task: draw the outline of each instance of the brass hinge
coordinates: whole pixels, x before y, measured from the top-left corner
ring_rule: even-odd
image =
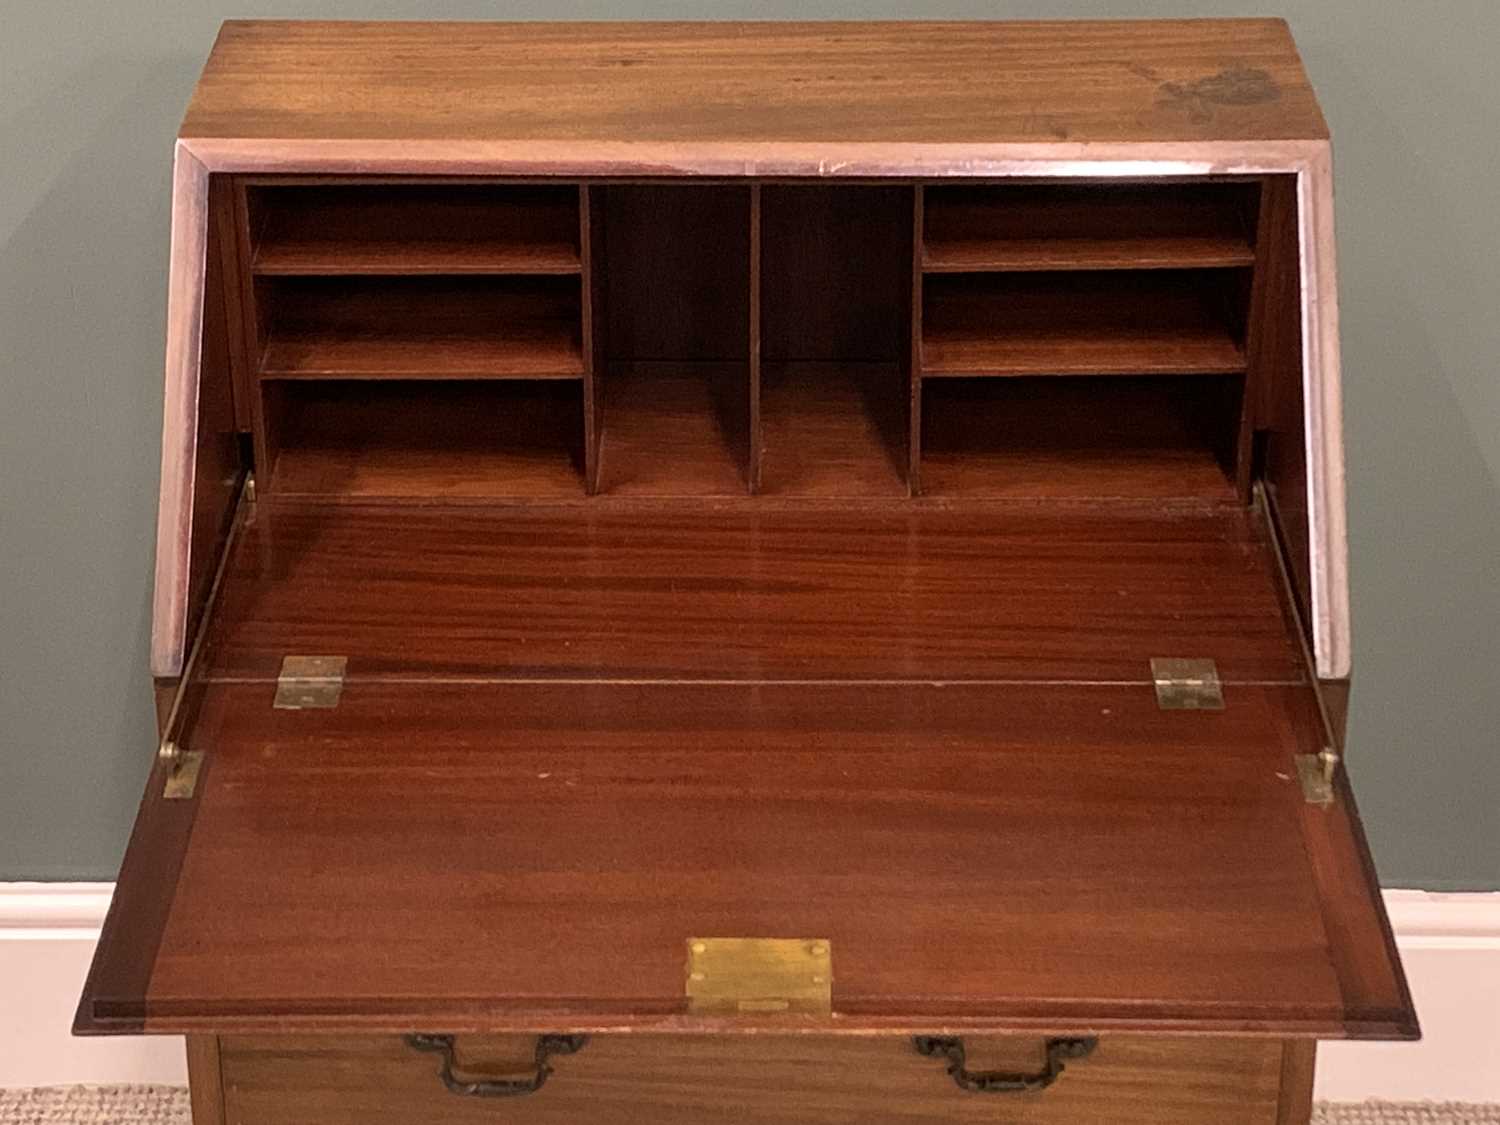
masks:
[[[1158,704],[1161,709],[1223,710],[1225,706],[1221,683],[1215,662],[1210,659],[1152,658],[1150,662]]]
[[[158,748],[158,757],[167,767],[167,774],[163,789],[163,799],[175,800],[190,799],[194,796],[204,757],[202,751],[184,751],[176,741],[164,740]]]
[[[686,992],[690,1011],[696,1014],[729,1015],[807,1015],[828,1017],[831,1013],[831,943],[825,939],[690,938],[688,944]]]
[[[345,656],[285,656],[281,665],[273,706],[278,709],[326,709],[338,706],[344,682],[347,660]]]
[[[1325,805],[1333,803],[1335,794],[1333,782],[1340,762],[1340,756],[1330,747],[1326,747],[1317,754],[1301,754],[1295,756],[1295,765],[1305,801],[1312,804]]]

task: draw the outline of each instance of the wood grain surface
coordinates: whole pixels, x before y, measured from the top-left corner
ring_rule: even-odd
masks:
[[[1155,185],[1034,185],[927,188],[922,262],[925,272],[1096,270],[1248,267],[1255,263],[1252,239],[1256,185],[1215,183]]]
[[[676,1036],[595,1036],[580,1054],[555,1060],[555,1073],[539,1095],[513,1100],[457,1098],[439,1087],[433,1056],[416,1054],[393,1037],[229,1037],[224,1045],[228,1125],[382,1125],[532,1122],[574,1125],[697,1125],[709,1121],[735,1125],[934,1125],[950,1123],[1037,1125],[1293,1125],[1295,1118],[1277,1118],[1277,1079],[1283,1044],[1275,1040],[1195,1041],[1108,1037],[1086,1061],[1070,1062],[1056,1085],[1041,1094],[985,1097],[958,1090],[937,1062],[917,1055],[906,1038],[855,1039],[761,1036],[725,1040]],[[1040,1038],[971,1037],[967,1042],[975,1066],[1034,1071],[1039,1066]],[[528,1040],[460,1039],[460,1053],[478,1075],[517,1073],[527,1051]]]
[[[1121,280],[1119,274],[1052,274],[928,277],[924,289],[922,373],[924,377],[963,375],[1172,374],[1194,375],[1244,372],[1245,354],[1224,301],[1224,278],[1216,271],[1150,271]]]
[[[270,322],[260,367],[261,378],[436,379],[578,379],[585,372],[580,339],[580,299],[578,278],[433,279],[423,278],[288,278],[269,283],[262,297]]]
[[[1307,689],[1231,685],[1225,712],[1161,712],[1151,686],[961,686],[383,683],[351,680],[336,710],[272,710],[272,683],[210,685],[195,732],[214,757],[139,1017],[153,1030],[367,1027],[428,1030],[710,1026],[716,1018],[685,1014],[682,944],[688,934],[821,935],[834,944],[834,1019],[824,1030],[970,1026],[1283,1031],[1309,1034],[1374,1033],[1372,1014],[1399,1019],[1390,995],[1344,992],[1322,904],[1325,889],[1299,828],[1304,806],[1290,758],[1316,744],[1296,701]]]
[[[934,497],[980,497],[1043,500],[1238,503],[1234,487],[1231,406],[1238,404],[1238,381],[1228,377],[1198,379],[1180,376],[1133,378],[1116,376],[1056,378],[1050,375],[1030,378],[945,378],[926,381],[922,402],[924,493]]]
[[[907,379],[898,364],[802,363],[768,363],[762,379],[762,411],[764,436],[762,493],[771,496],[884,497],[895,499],[905,498]]]
[[[456,501],[522,495],[538,498],[580,497],[583,493],[582,454],[582,391],[575,380],[355,381],[278,380],[265,383],[267,397],[284,417],[276,458],[261,478],[267,494],[323,498],[430,499],[436,491]]]
[[[1249,340],[1254,393],[1250,401],[1254,426],[1263,432],[1263,479],[1284,542],[1295,591],[1306,622],[1313,626],[1313,571],[1315,546],[1310,536],[1307,435],[1308,400],[1300,375],[1304,339],[1301,319],[1285,315],[1285,310],[1297,307],[1303,293],[1297,271],[1298,242],[1295,185],[1285,176],[1268,183],[1263,195],[1252,322],[1256,329]]]
[[[416,184],[344,186],[321,184],[253,187],[250,192],[252,228],[256,231],[252,268],[256,273],[299,275],[526,274],[578,273],[581,267],[578,192],[575,188],[502,185],[428,185]]]
[[[1317,1044],[1316,1040],[1287,1040],[1283,1045],[1281,1081],[1276,1125],[1310,1125],[1316,1064]]]
[[[192,1119],[192,1125],[225,1125],[226,1119],[225,1089],[221,1064],[221,1039],[211,1035],[194,1035],[186,1037],[186,1049]]]
[[[749,452],[749,371],[747,362],[699,362],[614,363],[601,375],[605,422],[601,436],[599,492],[608,497],[656,498],[733,497],[746,495]]]
[[[616,141],[633,137],[676,144],[820,141],[983,143],[1082,141],[1155,142],[1240,139],[1267,140],[1324,138],[1328,132],[1284,21],[1263,19],[1131,22],[819,23],[402,23],[233,21],[224,25],[181,128],[183,138],[310,140]]]
[[[601,679],[1149,681],[1149,659],[1163,655],[1211,657],[1232,682],[1302,682],[1300,651],[1281,616],[1272,556],[1244,508],[1080,506],[815,503],[753,499],[647,504],[598,497],[571,505],[450,506],[263,502],[235,549],[208,664],[210,676],[274,678],[286,652],[346,654],[351,675],[414,676],[438,675]]]
[[[161,460],[152,615],[151,675],[168,680],[180,676],[234,507],[242,465],[234,436],[235,414],[224,294],[231,283],[224,269],[224,183],[214,192],[205,166],[179,145],[174,156],[171,251],[166,362],[171,375],[164,389]]]

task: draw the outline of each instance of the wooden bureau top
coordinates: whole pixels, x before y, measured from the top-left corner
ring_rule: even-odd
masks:
[[[683,146],[844,143],[934,146],[1323,140],[1328,131],[1285,21],[1272,19],[1103,22],[886,22],[508,23],[231,21],[224,24],[183,123],[182,138],[220,140],[607,143],[672,142]]]

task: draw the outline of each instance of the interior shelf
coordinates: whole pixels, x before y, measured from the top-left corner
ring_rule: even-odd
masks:
[[[269,489],[296,494],[449,498],[575,496],[582,492],[629,498],[902,498],[913,491],[941,497],[1244,500],[1251,443],[1244,393],[1259,184],[822,187],[783,185],[250,184],[247,192],[254,275],[247,279],[262,413],[254,437]],[[486,389],[537,384],[531,392]]]
[[[604,420],[599,492],[617,496],[741,496],[747,489],[749,390],[745,363],[658,361],[612,364],[603,379]]]
[[[249,202],[255,239],[252,271],[264,275],[576,274],[581,268],[578,192],[577,187],[372,185],[356,187],[320,186],[259,187],[250,189]]]
[[[267,383],[267,410],[280,420],[275,430],[279,446],[272,482],[276,494],[336,497],[482,499],[519,496],[566,497],[581,495],[581,386],[572,382],[396,382],[357,384],[336,381]]]
[[[467,279],[303,278],[261,283],[270,322],[259,373],[266,379],[331,378],[362,379],[579,379],[585,370],[580,337],[578,280],[574,278]]]
[[[904,496],[908,490],[905,481],[908,384],[898,364],[782,362],[766,364],[762,376],[763,461],[761,494],[837,497]]]
[[[960,276],[929,276],[924,283],[922,376],[992,376],[1126,374],[1195,374],[1242,373],[1246,368],[1246,352],[1234,319],[1230,291],[1240,275],[1231,272],[1228,284],[1201,273],[1174,271],[1132,274],[1102,273]]]
[[[1236,502],[1232,465],[1241,380],[1196,380],[1110,377],[1106,378],[954,379],[923,386],[922,484],[925,495],[997,498],[1093,500],[1125,499]]]
[[[1144,186],[1086,186],[938,187],[926,189],[922,269],[928,273],[1248,267],[1255,261],[1252,232],[1256,187],[1243,184]]]

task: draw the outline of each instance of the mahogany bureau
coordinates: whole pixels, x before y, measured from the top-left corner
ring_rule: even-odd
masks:
[[[1355,809],[1342,745],[1350,663],[1331,172],[1328,131],[1283,22],[1233,20],[1135,23],[517,24],[228,22],[211,53],[176,145],[161,498],[152,655],[162,739],[76,1023],[78,1033],[186,1033],[196,1125],[722,1122],[1306,1123],[1318,1038],[1414,1038],[1418,1030]]]

